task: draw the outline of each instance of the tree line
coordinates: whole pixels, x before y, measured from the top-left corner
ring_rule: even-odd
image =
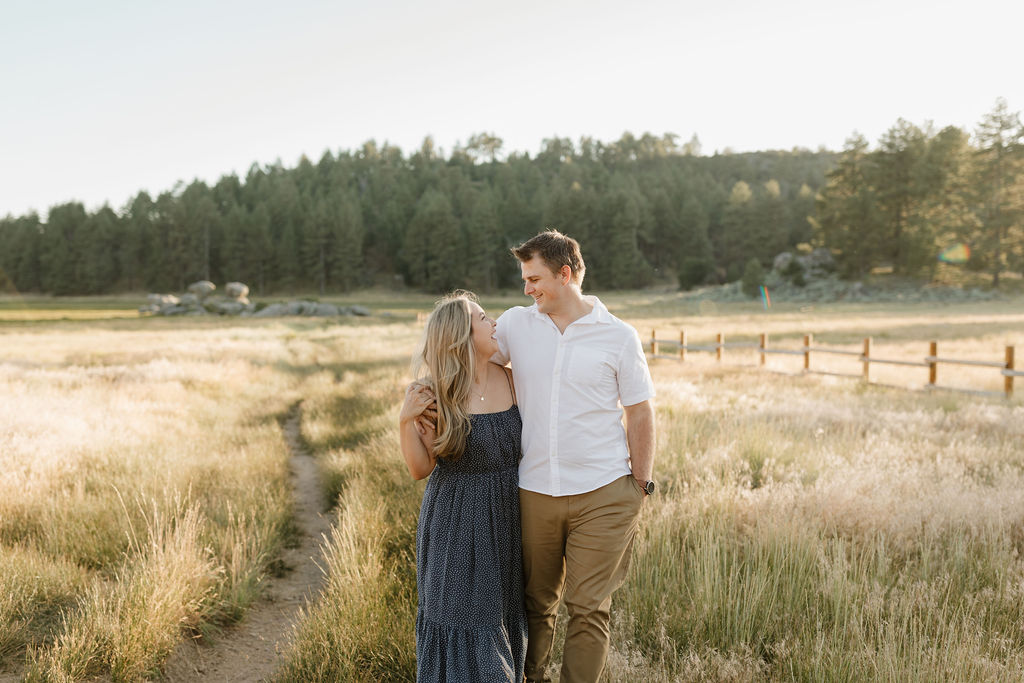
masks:
[[[974,135],[952,125],[936,132],[932,126],[919,127],[901,119],[886,132],[873,150],[861,134],[850,136],[817,199],[813,221],[817,241],[833,250],[843,276],[857,278],[880,266],[890,266],[894,272],[912,276],[933,276],[943,250],[962,243],[971,251],[964,267],[990,273],[997,288],[1002,272],[1024,273],[1024,129],[1019,112],[1012,112],[1002,98],[977,126]]]
[[[1001,100],[973,137],[954,127],[935,132],[899,120],[872,151],[862,136],[853,136],[841,153],[803,150],[702,154],[697,136],[681,145],[676,135],[625,134],[615,142],[547,138],[538,153],[502,153],[502,139],[480,132],[444,156],[429,137],[412,154],[370,140],[357,149],[324,153],[316,163],[303,156],[294,167],[254,164],[243,178],[227,174],[214,183],[181,183],[155,197],[141,191],[117,211],[106,205],[91,213],[78,201],[53,206],[43,220],[37,213],[0,219],[0,289],[61,295],[145,291],[180,291],[197,279],[246,282],[256,295],[302,291],[337,292],[359,287],[397,284],[437,292],[461,286],[484,291],[519,286],[518,269],[507,248],[551,226],[580,239],[588,266],[588,286],[603,289],[631,288],[677,279],[681,287],[738,280],[752,259],[768,268],[778,252],[815,245],[829,247],[845,275],[859,276],[883,264],[910,275],[934,269],[936,250],[960,240],[974,247],[970,265],[992,271],[1023,270],[1021,141],[1020,119]]]
[[[519,286],[518,268],[507,249],[550,225],[581,240],[588,265],[588,286],[628,289],[679,275],[685,285],[736,278],[750,256],[770,261],[780,249],[810,240],[814,197],[834,163],[835,153],[806,151],[702,155],[696,137],[681,145],[674,135],[625,135],[615,141],[548,139],[536,155],[514,152],[501,159],[502,140],[491,134],[479,134],[442,156],[428,137],[413,154],[369,140],[355,151],[327,152],[316,162],[304,157],[293,167],[253,165],[244,178],[227,174],[211,185],[198,181],[179,185],[154,197],[142,191],[118,211],[106,206],[91,213],[78,201],[51,207],[44,219],[35,214],[0,219],[0,270],[12,290],[63,295],[139,291],[179,291],[196,279],[246,282],[255,294],[302,291],[330,292],[396,282],[434,292],[461,286],[486,290]]]

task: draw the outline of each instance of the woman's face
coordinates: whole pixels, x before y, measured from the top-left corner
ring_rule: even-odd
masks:
[[[474,302],[469,302],[472,324],[472,339],[475,350],[478,354],[490,356],[499,350],[495,338],[496,324],[494,320],[488,317],[480,306]]]

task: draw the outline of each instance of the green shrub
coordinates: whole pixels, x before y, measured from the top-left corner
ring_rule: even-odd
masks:
[[[757,297],[760,291],[760,287],[764,284],[765,276],[764,269],[760,262],[757,258],[751,258],[745,266],[742,278],[742,289],[744,293],[751,297]]]
[[[713,265],[704,259],[690,257],[684,260],[678,272],[678,276],[680,289],[690,289],[698,285],[703,284],[710,273]]]

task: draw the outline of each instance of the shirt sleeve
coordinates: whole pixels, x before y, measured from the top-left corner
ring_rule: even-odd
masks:
[[[651,377],[641,341],[635,329],[630,328],[629,335],[623,345],[623,349],[619,357],[617,377],[619,396],[622,406],[631,406],[653,398],[655,394],[655,388]]]
[[[498,352],[490,359],[502,366],[507,365],[510,359],[509,342],[509,329],[512,323],[513,309],[508,309],[496,320],[496,329],[495,338],[498,344]]]

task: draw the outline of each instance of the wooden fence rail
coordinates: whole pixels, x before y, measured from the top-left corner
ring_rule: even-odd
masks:
[[[763,367],[769,354],[803,356],[803,372],[812,373],[856,377],[871,383],[870,364],[883,364],[927,368],[929,376],[926,388],[938,388],[972,393],[1001,395],[997,392],[976,391],[938,385],[938,365],[943,364],[998,368],[1004,378],[1004,389],[1002,393],[1008,399],[1013,396],[1014,377],[1024,377],[1024,371],[1015,369],[1015,346],[1009,345],[1005,347],[1004,361],[983,361],[951,358],[938,356],[938,341],[929,342],[929,353],[920,361],[881,358],[872,355],[872,337],[864,338],[861,352],[813,345],[813,335],[804,335],[803,346],[795,349],[769,348],[767,334],[761,333],[758,342],[726,342],[724,333],[717,334],[715,343],[698,345],[688,344],[686,332],[681,330],[678,341],[658,339],[656,330],[652,330],[650,341],[650,352],[652,357],[685,361],[687,353],[693,351],[714,352],[719,363],[723,358],[723,351],[727,349],[756,349],[759,356],[759,365]],[[841,355],[856,357],[862,364],[861,374],[829,372],[811,369],[811,353]],[[664,353],[662,347],[667,345],[676,349],[677,353],[671,355]]]

